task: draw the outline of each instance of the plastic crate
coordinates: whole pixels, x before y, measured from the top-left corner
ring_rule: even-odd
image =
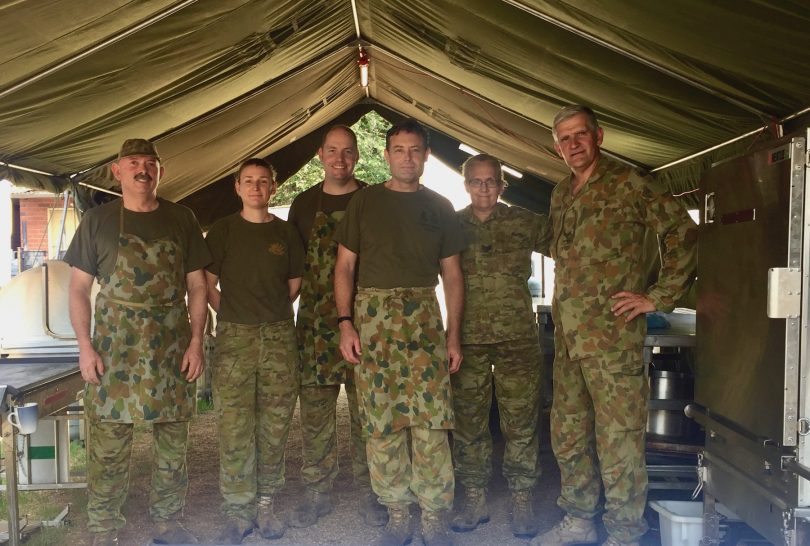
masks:
[[[664,500],[651,500],[648,505],[659,514],[660,533],[662,546],[699,546],[703,535],[703,503],[699,502]],[[738,520],[737,516],[718,503],[715,510],[727,519]]]

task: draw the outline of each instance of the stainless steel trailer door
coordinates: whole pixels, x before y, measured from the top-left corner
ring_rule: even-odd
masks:
[[[802,288],[808,286],[808,245],[805,184],[806,137],[805,132],[768,143],[749,154],[713,166],[701,182],[705,203],[701,218],[698,258],[698,290],[695,401],[706,409],[705,491],[730,507],[750,525],[775,543],[795,544],[799,537],[795,517],[804,515],[804,492],[807,482],[788,469],[789,460],[802,462],[800,427],[800,395],[804,398],[801,348],[807,337],[803,332],[802,315],[807,316],[807,295]]]

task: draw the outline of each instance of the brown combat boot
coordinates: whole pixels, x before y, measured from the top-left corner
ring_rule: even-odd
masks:
[[[511,500],[512,504],[512,519],[511,524],[513,533],[516,537],[525,538],[530,538],[536,535],[538,531],[537,521],[533,510],[531,489],[525,489],[512,492]]]
[[[107,531],[92,533],[93,537],[92,546],[119,546],[119,542],[117,530],[110,530],[112,531]]]
[[[423,510],[421,516],[421,527],[423,539],[425,546],[453,546],[453,541],[446,520],[444,511],[435,511]]]
[[[286,529],[286,525],[282,518],[278,517],[274,511],[274,507],[273,498],[269,496],[260,496],[258,503],[258,512],[256,524],[262,537],[266,539],[276,539],[282,537]]]
[[[375,546],[403,546],[411,542],[412,536],[410,506],[407,504],[388,505],[388,521],[381,536],[375,544]]]
[[[592,519],[579,518],[566,513],[560,523],[545,533],[536,537],[531,541],[530,546],[569,546],[577,544],[593,544],[597,542],[597,533],[595,524]]]
[[[160,520],[156,521],[156,535],[153,539],[153,544],[199,544],[198,539],[179,522],[181,521],[174,519],[168,520]]]
[[[388,512],[385,506],[379,503],[376,495],[371,490],[367,490],[361,497],[358,507],[358,512],[363,518],[365,523],[370,526],[375,527],[384,526],[388,521]]]
[[[240,518],[231,517],[228,520],[224,528],[215,540],[215,544],[219,544],[236,545],[241,544],[243,539],[250,534],[251,534],[254,526],[252,521],[248,521]]]
[[[461,506],[454,517],[451,522],[451,530],[458,532],[468,532],[474,530],[481,524],[487,523],[490,519],[486,497],[486,490],[482,488],[466,487]]]
[[[293,511],[290,518],[290,527],[303,528],[316,524],[319,518],[328,514],[332,511],[333,507],[330,494],[307,489],[303,499]]]

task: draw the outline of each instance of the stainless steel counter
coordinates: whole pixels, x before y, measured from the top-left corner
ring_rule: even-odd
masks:
[[[20,543],[17,470],[16,428],[9,425],[6,419],[11,407],[31,402],[37,402],[40,417],[51,415],[62,410],[76,401],[76,395],[84,386],[75,356],[69,359],[43,357],[38,359],[0,359],[0,425],[2,432],[5,454],[13,454],[6,458],[6,492],[8,508],[9,545],[16,546]]]

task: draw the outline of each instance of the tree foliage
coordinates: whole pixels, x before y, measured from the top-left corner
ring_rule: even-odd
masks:
[[[355,175],[357,179],[373,184],[384,182],[388,177],[389,171],[383,156],[383,152],[385,145],[385,134],[390,127],[389,123],[375,112],[371,111],[362,117],[351,127],[357,136],[360,158],[355,170]],[[312,159],[297,172],[280,186],[272,201],[272,206],[283,206],[291,204],[292,200],[301,192],[321,182],[323,177],[323,170],[316,154]]]

